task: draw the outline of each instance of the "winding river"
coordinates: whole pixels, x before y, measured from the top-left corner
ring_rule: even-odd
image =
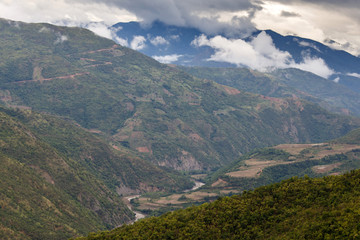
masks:
[[[133,199],[138,198],[142,195],[134,195],[132,196],[125,197],[126,201],[127,199],[127,205],[130,210],[135,214],[135,218],[134,222],[138,220],[146,217],[145,215],[139,212],[132,210],[132,208],[130,202]],[[189,191],[194,191],[205,185],[205,183],[194,180],[195,186],[190,189],[182,191],[184,192],[182,193],[191,192]]]

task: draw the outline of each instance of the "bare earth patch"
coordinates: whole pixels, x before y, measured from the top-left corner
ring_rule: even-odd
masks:
[[[219,179],[210,186],[215,187],[222,187],[227,185],[227,182],[221,179]]]
[[[319,144],[281,144],[273,148],[283,150],[293,155],[297,155],[303,150],[307,148],[315,146],[320,146],[324,144],[323,143]]]
[[[225,174],[231,177],[240,178],[242,177],[247,178],[252,178],[259,177],[264,169],[271,166],[286,164],[290,164],[293,162],[274,161],[272,160],[266,161],[254,159],[250,159],[245,161],[246,166],[239,167],[239,171],[236,171]]]
[[[321,165],[315,166],[311,169],[315,172],[318,173],[324,173],[329,172],[334,169],[340,166],[341,165],[343,164],[341,163],[334,163],[336,164]]]
[[[237,89],[226,86],[223,86],[224,89],[227,94],[232,95],[236,95],[242,93]]]
[[[139,152],[144,153],[152,153],[152,151],[147,147],[138,147],[135,149]]]

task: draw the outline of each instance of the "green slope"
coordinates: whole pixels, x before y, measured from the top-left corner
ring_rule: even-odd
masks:
[[[359,222],[360,218],[358,201],[360,201],[360,171],[356,170],[341,176],[331,176],[323,178],[313,179],[307,177],[303,178],[292,178],[280,183],[263,187],[247,192],[240,196],[225,197],[211,203],[166,214],[160,217],[153,217],[139,221],[132,225],[122,227],[109,232],[91,234],[86,238],[80,239],[357,239],[360,234]]]
[[[360,144],[360,129],[355,129],[344,136],[339,138],[332,141],[332,143],[345,144]]]
[[[330,114],[313,104],[293,98],[283,99],[272,98],[246,93],[206,80],[200,80],[176,68],[161,64],[135,51],[116,45],[112,41],[98,37],[89,31],[83,29],[59,27],[46,24],[29,24],[0,20],[0,73],[0,98],[7,106],[33,109],[69,117],[85,128],[99,132],[111,138],[115,145],[127,147],[158,165],[178,170],[199,171],[215,169],[231,162],[242,154],[256,148],[282,143],[317,142],[328,140],[343,135],[352,129],[360,126],[360,120]]]
[[[0,158],[1,162],[0,187],[0,213],[2,220],[0,224],[0,239],[63,239],[84,234],[89,231],[112,228],[133,220],[134,215],[125,205],[119,195],[152,191],[174,191],[191,187],[191,182],[185,178],[171,172],[167,172],[132,154],[114,149],[103,140],[67,121],[48,115],[41,115],[28,110],[13,110],[0,107]]]
[[[360,168],[360,130],[356,129],[344,136],[326,143],[314,144],[283,144],[269,148],[259,149],[243,156],[229,166],[223,168],[209,177],[209,182],[207,185],[208,190],[212,191],[222,189],[232,189],[238,191],[251,189],[268,184],[274,183],[295,176],[301,177],[305,175],[312,177],[318,177],[328,175],[336,175],[344,173],[351,170]]]
[[[360,116],[360,95],[348,88],[338,84],[330,80],[325,79],[314,74],[297,69],[280,69],[266,74],[244,68],[214,68],[192,67],[180,67],[185,71],[198,77],[216,81],[218,83],[233,87],[243,91],[246,91],[272,97],[286,97],[295,96],[318,104],[331,111],[344,114],[352,114],[356,116]]]

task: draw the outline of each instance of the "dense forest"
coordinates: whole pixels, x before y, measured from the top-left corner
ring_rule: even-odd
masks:
[[[141,220],[131,225],[124,226],[109,232],[92,233],[86,238],[78,239],[118,239],[355,239],[360,237],[360,208],[359,204],[360,198],[360,170],[355,170],[340,176],[329,176],[322,178],[292,178],[279,183],[258,188],[253,191],[247,191],[240,195],[221,198],[212,203],[208,203],[195,207],[168,213],[160,217],[154,217]]]

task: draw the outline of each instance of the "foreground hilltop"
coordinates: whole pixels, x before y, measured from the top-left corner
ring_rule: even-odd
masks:
[[[253,191],[245,192],[241,195],[222,198],[212,203],[168,213],[160,217],[154,217],[142,220],[130,225],[121,227],[110,232],[103,232],[89,235],[86,239],[209,239],[334,239],[354,239],[359,237],[360,233],[359,223],[360,218],[358,201],[360,201],[360,171],[356,170],[341,176],[330,176],[322,178],[292,178],[280,183],[258,188]]]

